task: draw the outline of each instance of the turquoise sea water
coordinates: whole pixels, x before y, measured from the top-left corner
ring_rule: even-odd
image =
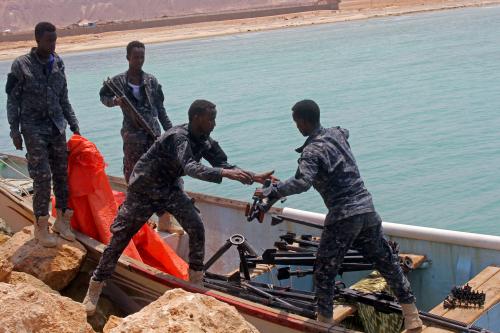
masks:
[[[385,221],[500,235],[500,33],[500,7],[483,7],[367,20],[177,42],[147,46],[145,70],[156,75],[164,87],[167,111],[175,124],[185,122],[187,108],[195,98],[214,100],[219,110],[216,128],[212,136],[220,142],[232,162],[255,171],[275,169],[277,177],[286,178],[294,173],[298,156],[293,150],[304,142],[291,120],[291,106],[302,98],[316,99],[322,110],[322,121],[325,126],[340,125],[351,130],[350,142],[366,184],[374,197],[376,207]],[[98,92],[104,78],[126,70],[125,48],[102,51],[63,55],[67,69],[70,98],[81,124],[82,134],[95,142],[106,158],[109,174],[121,175],[121,111],[100,105]],[[187,179],[186,189],[249,201],[255,186],[245,186],[226,180],[220,185]],[[326,211],[318,194],[311,190],[305,194],[288,198],[286,206],[320,212]],[[5,112],[0,112],[0,151],[12,153]],[[9,62],[0,62],[0,85],[4,88]],[[5,105],[6,97],[3,92],[0,96],[0,105]]]

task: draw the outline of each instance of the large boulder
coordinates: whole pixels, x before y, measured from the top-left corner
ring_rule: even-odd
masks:
[[[102,332],[105,333],[110,333],[112,329],[113,329],[119,325],[123,322],[123,318],[118,317],[113,315],[111,315],[103,328]]]
[[[6,223],[4,219],[0,218],[0,234],[10,236],[13,234],[11,229],[7,223]]]
[[[11,237],[12,233],[11,229],[10,228],[2,218],[0,218],[0,245],[6,242]]]
[[[10,239],[10,236],[8,236],[4,234],[0,233],[0,245],[6,242],[6,241]]]
[[[239,314],[235,308],[212,297],[200,294],[195,294],[187,292],[181,289],[175,289],[167,292],[156,301],[143,308],[142,310],[123,319],[117,326],[108,331],[110,333],[153,333],[157,332],[194,333],[202,332],[219,333],[258,333],[259,331]]]
[[[77,303],[68,298],[44,292],[29,285],[24,284],[12,285],[4,283],[0,283],[0,319],[0,332],[7,332],[54,333],[52,332],[65,333],[96,333],[86,321],[86,313],[84,307],[81,303]]]
[[[86,254],[86,250],[78,241],[70,242],[58,237],[57,247],[51,248],[42,247],[33,237],[33,227],[29,226],[14,234],[8,241],[0,245],[0,258],[5,258],[13,264],[14,270],[24,272],[32,275],[41,280],[53,289],[60,290],[67,286],[77,274]]]
[[[46,284],[42,281],[31,275],[23,272],[12,271],[10,278],[4,282],[15,285],[23,284],[27,284],[48,293],[53,293],[59,295],[59,292],[52,289]]]
[[[13,265],[7,260],[3,258],[0,258],[0,282],[3,282],[9,280],[11,276],[11,273],[13,269]]]

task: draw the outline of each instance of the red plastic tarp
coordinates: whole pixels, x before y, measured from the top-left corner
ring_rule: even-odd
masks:
[[[120,192],[114,192],[111,188],[104,169],[106,165],[102,156],[95,145],[84,137],[77,135],[73,135],[68,142],[69,155],[68,160],[68,181],[70,192],[68,205],[75,211],[70,225],[75,229],[105,244],[109,244],[111,237],[110,227],[118,211],[118,207],[125,198],[125,194]],[[145,224],[133,238],[123,253],[128,256],[141,261],[164,272],[185,280],[188,278],[188,264],[170,248],[149,225]]]

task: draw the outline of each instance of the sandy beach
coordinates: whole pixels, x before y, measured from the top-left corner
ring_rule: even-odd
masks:
[[[343,9],[336,11],[325,10],[245,19],[210,22],[144,29],[119,31],[71,36],[59,37],[56,51],[60,54],[111,48],[125,46],[130,40],[139,40],[147,44],[224,35],[259,31],[347,21],[408,14],[441,10],[446,10],[467,7],[472,7],[496,5],[500,5],[500,0],[406,0],[399,2],[378,0],[361,0],[354,1]],[[19,41],[17,42],[0,42],[0,60],[10,60],[25,53],[34,45],[34,41]]]

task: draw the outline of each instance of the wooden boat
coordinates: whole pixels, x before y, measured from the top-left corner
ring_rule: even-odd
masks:
[[[485,270],[489,272],[488,278],[483,278],[477,287],[483,286],[486,293],[486,303],[483,309],[470,318],[469,322],[494,331],[500,330],[500,250],[500,237],[496,236],[468,233],[384,222],[384,231],[390,239],[398,242],[403,252],[416,254],[414,264],[420,268],[413,270],[409,276],[420,309],[430,310],[440,303],[455,285],[463,285]],[[330,325],[215,290],[201,289],[128,257],[122,255],[112,279],[112,295],[131,312],[136,311],[172,288],[182,288],[189,291],[204,293],[236,307],[239,312],[261,332],[355,332],[338,325]],[[210,258],[232,234],[243,234],[256,250],[272,248],[279,236],[287,232],[319,236],[321,231],[315,227],[323,223],[324,215],[290,208],[273,208],[266,216],[263,223],[247,222],[245,216],[246,202],[197,193],[189,193],[202,213],[206,231],[206,258]],[[0,155],[0,215],[15,232],[33,223],[31,195],[31,181],[27,177],[26,159],[10,155]],[[210,268],[220,274],[228,274],[239,268],[239,256],[236,250],[230,250]],[[88,263],[96,264],[104,248],[103,244],[79,232],[76,237],[88,250]],[[171,235],[164,238],[181,256],[185,255],[187,241],[181,237]],[[343,280],[348,286],[366,276],[369,272],[344,273]],[[108,176],[112,188],[123,192],[127,187],[122,178]],[[339,321],[356,310],[351,307],[339,307],[335,312],[335,317]],[[271,214],[282,217],[281,223],[271,227]],[[264,273],[259,278],[264,282],[270,278]],[[299,280],[291,282],[300,284]]]

